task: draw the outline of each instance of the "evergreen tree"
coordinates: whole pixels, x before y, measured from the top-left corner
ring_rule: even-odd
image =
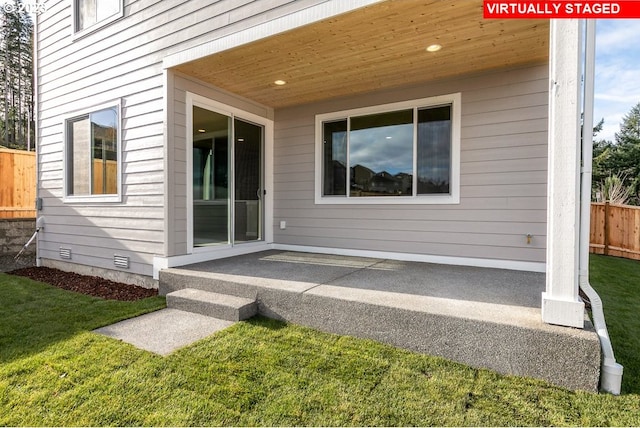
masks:
[[[640,205],[640,102],[627,113],[620,125],[620,131],[615,134],[615,142],[594,139],[593,148],[593,185],[594,191],[599,191],[606,186],[607,180],[611,183],[619,181],[625,193],[628,197],[628,203],[635,205]],[[602,130],[603,119],[594,129],[594,136]]]
[[[620,129],[620,132],[615,134],[616,143],[615,146],[616,150],[611,162],[618,175],[623,181],[625,186],[629,188],[632,202],[637,205],[639,201],[640,193],[640,103],[637,103],[623,119]]]
[[[601,119],[599,123],[593,128],[593,150],[592,173],[593,190],[597,190],[600,185],[605,179],[613,174],[611,163],[611,156],[615,148],[612,142],[604,139],[596,139],[597,135],[602,131],[604,123],[604,119]]]
[[[33,23],[27,12],[18,8],[18,0],[12,0],[14,8],[0,8],[0,78],[0,142],[4,145],[17,148],[27,148],[29,142],[34,141],[33,70],[32,50],[33,30]]]

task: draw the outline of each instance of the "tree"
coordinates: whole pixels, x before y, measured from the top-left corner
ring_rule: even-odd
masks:
[[[0,97],[0,137],[3,144],[10,147],[21,148],[27,148],[34,135],[33,76],[32,43],[33,37],[33,22],[24,8],[18,8],[18,0],[12,0],[15,7],[6,7],[0,8],[0,48]]]
[[[612,166],[623,180],[624,185],[629,189],[632,203],[638,205],[640,194],[640,103],[637,103],[623,119],[620,129],[620,132],[615,134],[616,144],[615,156],[612,159]]]
[[[592,181],[595,189],[609,176],[613,173],[611,168],[610,161],[612,152],[614,149],[612,141],[594,138],[602,131],[604,123],[604,119],[601,119],[599,123],[593,128],[593,150],[592,173]]]
[[[640,206],[640,102],[627,113],[620,125],[620,131],[615,134],[615,143],[601,139],[599,140],[594,139],[593,148],[593,186],[595,191],[600,191],[604,188],[609,188],[612,183],[616,184],[624,194],[628,196],[628,203]],[[602,130],[603,121],[602,119],[594,129],[594,136]]]

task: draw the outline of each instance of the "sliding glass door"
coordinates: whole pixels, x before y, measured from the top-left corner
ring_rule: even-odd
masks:
[[[262,240],[263,182],[263,169],[262,165],[263,153],[263,127],[255,124],[238,119],[234,119],[234,146],[233,150],[234,156],[234,243]]]
[[[192,143],[193,239],[193,247],[207,247],[263,240],[263,175],[264,127],[256,124],[202,107],[194,105],[192,113]]]

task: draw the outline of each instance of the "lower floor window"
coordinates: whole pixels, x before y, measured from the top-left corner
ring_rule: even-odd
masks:
[[[87,114],[71,118],[66,121],[66,190],[67,196],[111,195],[118,195],[118,160],[119,110],[117,106],[106,108]]]
[[[456,203],[458,198],[459,130],[459,94],[451,96],[426,99],[318,116],[316,121],[321,130],[320,152],[321,188],[320,202],[331,203],[340,203],[340,198],[353,200],[376,199],[378,203],[383,199],[411,198],[428,204],[427,196],[448,197],[447,202]]]

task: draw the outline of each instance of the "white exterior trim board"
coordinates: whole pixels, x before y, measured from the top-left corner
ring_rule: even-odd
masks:
[[[457,257],[419,254],[364,250],[321,247],[280,244],[274,243],[272,247],[277,250],[293,251],[359,257],[363,257],[383,259],[429,263],[449,265],[467,266],[502,269],[521,271],[539,272],[544,273],[547,266],[543,263],[519,261]]]
[[[582,27],[580,21],[575,19],[552,19],[550,26],[550,52],[549,59],[550,75],[548,143],[549,154],[548,159],[547,248],[546,256],[548,271],[546,279],[546,292],[542,293],[542,320],[547,323],[580,328],[584,328],[584,304],[579,297],[579,231],[580,173],[581,159],[580,155],[581,77],[581,58]]]

